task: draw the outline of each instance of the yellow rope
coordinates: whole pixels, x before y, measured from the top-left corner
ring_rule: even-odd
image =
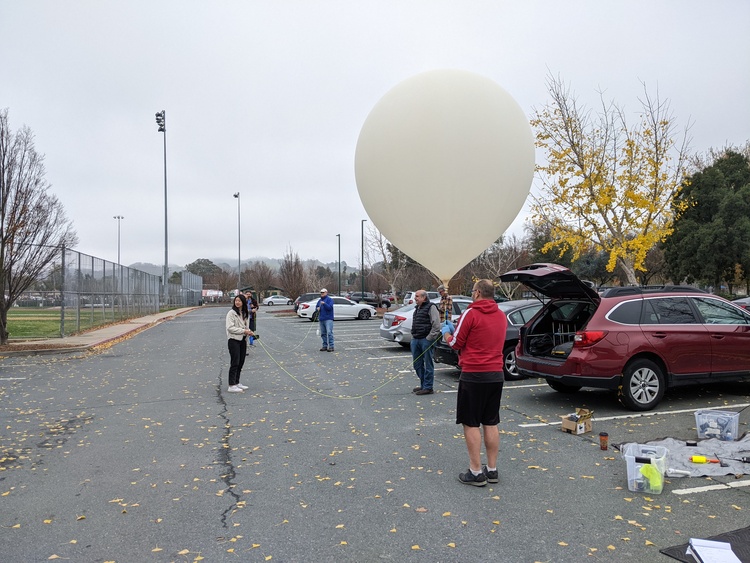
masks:
[[[395,380],[403,376],[397,375],[392,377],[388,377],[382,384],[367,392],[360,395],[353,396],[347,395],[331,395],[315,389],[307,385],[297,377],[296,377],[279,363],[270,352],[271,349],[265,346],[264,342],[260,339],[257,340],[270,359],[287,375],[298,384],[312,393],[323,397],[344,400],[358,400],[373,394]],[[437,339],[421,354],[410,362],[409,367],[413,367],[414,363],[430,350],[436,344]],[[310,331],[308,331],[302,341],[308,336]],[[288,351],[296,349],[301,343]]]

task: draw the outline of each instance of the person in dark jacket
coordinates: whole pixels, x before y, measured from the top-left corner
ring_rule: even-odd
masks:
[[[246,298],[249,316],[249,327],[254,333],[256,330],[257,311],[259,307],[258,302],[253,295],[251,290],[247,289],[244,293]],[[254,336],[249,336],[247,340],[247,346],[254,346]],[[245,354],[249,356],[249,351]]]
[[[334,306],[332,298],[328,294],[327,289],[323,288],[320,292],[321,297],[317,303],[316,308],[318,315],[322,345],[320,351],[334,352],[334,347],[333,321],[334,319]]]
[[[440,336],[440,316],[437,306],[429,300],[425,290],[420,290],[415,293],[416,306],[413,317],[411,333],[412,337],[410,346],[412,354],[414,368],[420,380],[420,385],[412,390],[417,395],[433,394],[434,369],[433,356],[433,344]]]
[[[462,483],[477,486],[498,482],[497,462],[499,447],[499,410],[504,380],[503,373],[503,349],[507,327],[507,320],[494,301],[494,286],[491,280],[479,280],[474,285],[472,292],[473,301],[459,319],[455,328],[449,323],[445,323],[441,329],[444,341],[459,353],[459,365],[461,369],[457,398],[456,423],[463,426],[470,464],[468,472],[459,474],[458,478]],[[486,466],[482,467],[480,457],[483,437],[487,460]]]

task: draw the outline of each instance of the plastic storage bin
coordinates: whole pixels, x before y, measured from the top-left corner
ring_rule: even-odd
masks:
[[[726,441],[738,440],[739,420],[739,412],[708,410],[697,410],[695,414],[696,427],[699,439],[716,438]]]
[[[657,494],[662,492],[667,462],[668,449],[664,447],[635,444],[626,444],[623,449],[622,454],[627,464],[627,471],[628,487],[629,491]]]

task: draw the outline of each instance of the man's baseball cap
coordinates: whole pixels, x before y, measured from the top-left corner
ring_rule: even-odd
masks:
[[[320,293],[326,293],[329,291],[325,288],[324,288],[320,290]]]

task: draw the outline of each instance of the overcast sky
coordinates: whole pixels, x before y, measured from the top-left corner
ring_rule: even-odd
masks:
[[[355,266],[359,261],[361,219],[367,219],[354,180],[354,152],[361,127],[376,102],[397,83],[426,70],[452,68],[472,71],[493,79],[515,98],[528,116],[550,100],[544,83],[549,73],[560,76],[586,105],[596,106],[599,90],[635,115],[644,86],[668,99],[681,127],[692,121],[692,148],[700,152],[750,140],[750,7],[748,0],[479,1],[322,1],[0,0],[0,108],[8,108],[12,129],[27,125],[35,132],[37,151],[46,155],[47,177],[81,239],[76,250],[113,261],[117,258],[117,219],[121,214],[121,262],[164,262],[164,204],[163,135],[157,132],[155,112],[166,109],[169,236],[169,263],[182,266],[202,257],[237,260],[237,192],[241,193],[242,260],[257,256],[280,258],[289,247],[303,259],[337,260],[337,234],[341,235],[341,259]],[[383,202],[395,206],[417,206],[417,200]],[[435,217],[436,238],[447,220]],[[521,218],[510,229],[522,235]]]

